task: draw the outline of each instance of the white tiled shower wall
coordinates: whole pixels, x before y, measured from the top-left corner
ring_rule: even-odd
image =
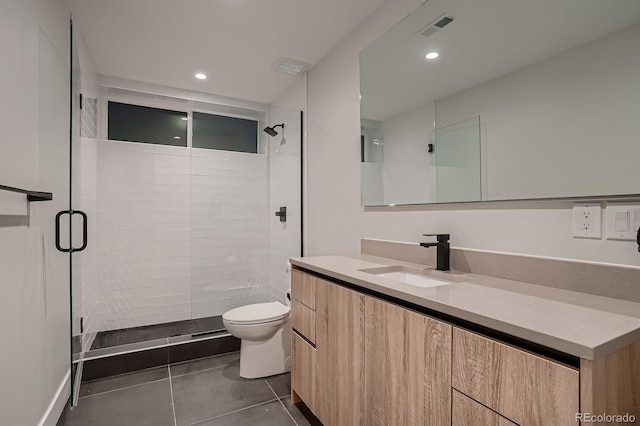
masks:
[[[301,225],[302,221],[301,200],[301,174],[300,169],[301,145],[300,141],[301,127],[300,112],[284,108],[272,107],[270,111],[270,125],[285,123],[285,130],[278,128],[279,134],[269,140],[270,182],[269,200],[270,208],[268,214],[270,225],[270,280],[271,286],[270,291],[272,299],[286,303],[286,292],[289,287],[289,276],[287,270],[287,262],[289,258],[301,256]],[[280,222],[274,213],[281,207],[287,207],[287,222]]]
[[[268,157],[262,155],[99,140],[97,153],[98,221],[98,309],[100,317],[99,330],[117,329],[221,314],[230,308],[270,300],[269,271],[269,192]]]
[[[267,155],[200,149],[191,149],[191,269],[192,313],[193,318],[221,315],[227,310],[250,303],[266,302],[270,299],[268,266],[269,254],[269,213],[268,208],[269,180]]]

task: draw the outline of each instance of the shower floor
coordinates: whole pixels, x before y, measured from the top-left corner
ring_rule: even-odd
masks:
[[[190,320],[186,320],[153,325],[113,330],[98,332],[90,349],[93,350],[108,348],[159,339],[164,339],[172,337],[188,335],[194,335],[224,331],[225,329],[221,315]]]

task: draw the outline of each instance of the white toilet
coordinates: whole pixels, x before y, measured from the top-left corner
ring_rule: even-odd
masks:
[[[233,309],[223,314],[223,322],[227,330],[236,337],[241,339],[240,368],[240,376],[244,378],[259,378],[288,372],[291,368],[291,336],[290,307],[286,306],[279,302],[273,302],[248,305]]]

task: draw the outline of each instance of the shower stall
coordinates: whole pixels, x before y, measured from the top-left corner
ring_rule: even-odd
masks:
[[[123,372],[107,366],[109,358],[121,357],[120,368],[137,356],[146,356],[151,364],[186,358],[190,350],[201,357],[204,349],[232,344],[220,318],[225,311],[248,304],[272,301],[285,302],[288,285],[287,258],[302,255],[302,155],[303,123],[301,111],[103,78],[96,80],[85,73],[77,46],[72,35],[70,171],[70,206],[59,214],[60,249],[67,250],[71,259],[71,322],[74,395],[78,393],[80,382],[103,374]]]

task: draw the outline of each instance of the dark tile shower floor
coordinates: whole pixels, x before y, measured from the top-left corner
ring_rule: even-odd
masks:
[[[90,349],[95,350],[141,342],[178,336],[190,335],[194,335],[225,330],[221,315],[203,318],[137,327],[116,330],[104,331],[97,333],[96,337]]]
[[[80,398],[77,407],[65,410],[57,426],[141,426],[240,425],[244,426],[255,425],[273,426],[280,425],[320,425],[319,421],[312,416],[304,406],[292,404],[290,396],[290,373],[263,379],[246,380],[239,377],[239,352],[196,360],[83,383],[80,390]]]

